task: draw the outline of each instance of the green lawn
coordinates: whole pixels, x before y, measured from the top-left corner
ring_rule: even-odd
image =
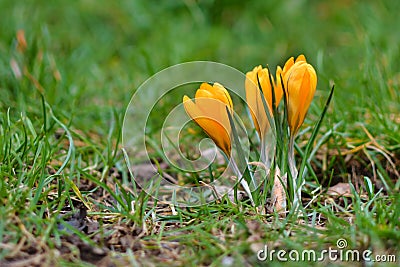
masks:
[[[400,261],[400,181],[399,177],[400,151],[400,30],[400,2],[395,0],[373,1],[226,1],[92,1],[3,1],[0,6],[0,266],[97,266],[238,266],[281,265],[277,258],[272,262],[257,260],[257,252],[267,244],[269,250],[296,250],[337,248],[337,239],[342,238],[347,241],[347,248],[362,251],[371,250],[373,255],[395,255],[398,265]],[[125,111],[135,90],[152,75],[170,66],[187,61],[202,60],[221,62],[246,73],[258,64],[269,65],[273,71],[288,58],[304,53],[318,73],[317,91],[297,142],[302,152],[312,129],[323,108],[331,87],[335,83],[335,93],[315,143],[318,148],[310,161],[316,177],[309,174],[303,194],[306,218],[287,217],[261,212],[245,202],[233,203],[226,198],[206,206],[189,208],[172,207],[155,201],[137,188],[126,166],[121,147],[121,132]],[[194,95],[197,84],[160,101],[152,114],[149,135],[152,139],[151,154],[174,177],[199,178],[167,166],[158,152],[160,126],[171,107],[181,103],[181,94]],[[183,143],[198,142],[204,136],[198,128],[194,128],[196,135],[184,134]],[[328,189],[337,184],[348,191],[340,196],[331,194]],[[334,261],[333,265],[372,265],[377,263]],[[236,101],[237,110],[244,116],[243,106]],[[26,39],[26,48],[21,38],[22,31]],[[225,166],[213,166],[215,172]],[[310,262],[317,266],[323,262]],[[302,156],[297,152],[298,163]]]

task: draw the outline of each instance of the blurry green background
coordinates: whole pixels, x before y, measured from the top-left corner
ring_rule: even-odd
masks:
[[[317,70],[319,80],[315,103],[309,113],[317,115],[327,95],[332,80],[336,85],[334,109],[328,117],[331,122],[346,121],[351,130],[353,122],[365,122],[375,134],[387,134],[398,141],[399,104],[399,92],[400,32],[398,28],[400,24],[400,1],[353,1],[349,0],[329,1],[204,1],[183,0],[183,1],[4,1],[0,2],[0,87],[1,93],[0,108],[3,113],[11,106],[11,113],[33,110],[35,105],[40,105],[39,97],[33,85],[21,86],[28,79],[16,80],[10,68],[10,60],[16,57],[18,62],[23,62],[44,88],[46,99],[54,108],[69,116],[74,116],[73,125],[83,130],[106,131],[104,123],[110,116],[110,107],[122,113],[135,89],[151,75],[171,65],[191,60],[211,60],[230,65],[245,72],[260,64],[269,64],[273,71],[277,64],[282,65],[289,57],[304,53]],[[16,32],[19,28],[25,31],[28,47],[25,55],[21,56],[16,51]],[[55,69],[60,72],[62,79],[58,81],[54,77]]]
[[[314,203],[308,209],[315,220],[321,214],[327,218],[323,229],[272,217],[273,224],[266,224],[264,215],[256,216],[263,242],[275,241],[284,247],[305,248],[312,243],[320,249],[328,243],[335,245],[338,238],[347,238],[350,248],[364,249],[371,248],[375,252],[398,251],[399,229],[399,185],[398,174],[400,143],[400,30],[400,0],[334,1],[301,0],[283,1],[190,0],[172,1],[97,1],[93,0],[71,1],[24,1],[0,0],[0,246],[0,266],[3,256],[22,255],[23,261],[29,251],[45,244],[59,248],[60,236],[64,235],[58,223],[63,221],[59,215],[72,209],[76,211],[84,200],[93,208],[88,216],[104,224],[99,230],[109,242],[95,241],[96,245],[116,248],[113,243],[131,239],[111,238],[113,226],[128,226],[130,235],[134,226],[150,222],[149,235],[136,237],[145,244],[134,252],[140,259],[148,260],[154,246],[147,241],[178,241],[185,250],[179,253],[180,260],[191,262],[193,266],[207,265],[217,258],[231,253],[242,260],[235,262],[257,262],[245,225],[254,219],[247,209],[237,209],[235,205],[219,203],[189,213],[179,211],[180,220],[184,220],[181,238],[176,239],[180,231],[154,231],[151,213],[154,208],[143,194],[137,198],[123,191],[135,185],[130,179],[120,148],[120,131],[125,110],[134,91],[152,75],[172,65],[192,60],[207,60],[221,62],[245,72],[260,64],[268,64],[273,71],[290,57],[303,53],[318,72],[318,89],[302,130],[314,124],[322,110],[332,84],[337,85],[333,100],[322,126],[319,137],[341,122],[334,132],[323,143],[313,160],[318,178],[328,179],[340,177],[336,182],[352,182],[361,188],[367,176],[376,183],[376,190],[384,188],[387,195],[371,194],[362,202],[358,195],[340,200],[344,207],[338,206],[330,195],[320,195],[326,188],[321,186]],[[153,112],[155,120],[181,101],[181,97],[160,100],[160,106]],[[101,197],[105,192],[125,195],[119,203]],[[298,139],[299,147],[303,147],[309,131]],[[21,33],[25,34],[27,45],[26,50],[22,44]],[[197,88],[186,86],[191,97]],[[196,144],[191,138],[186,136],[185,143]],[[81,235],[81,240],[91,240],[92,236]]]

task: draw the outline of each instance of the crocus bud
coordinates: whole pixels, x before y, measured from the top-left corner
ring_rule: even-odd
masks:
[[[227,106],[232,113],[233,111],[233,104],[230,96],[227,90],[223,86],[218,83],[211,85],[207,83],[203,83],[197,91],[195,95],[195,101],[192,101],[186,94],[183,98],[183,102],[186,112],[206,133],[225,154],[230,158],[231,150],[231,139],[230,141],[231,128],[226,108]]]

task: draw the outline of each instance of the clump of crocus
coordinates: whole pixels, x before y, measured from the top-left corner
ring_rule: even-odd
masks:
[[[273,160],[273,152],[280,154],[275,147],[275,139],[279,138],[276,133],[278,125],[273,125],[272,118],[276,112],[283,95],[283,91],[281,87],[277,86],[268,68],[262,68],[262,66],[257,66],[251,71],[247,72],[245,84],[246,96],[246,102],[247,104],[260,140],[260,161],[262,162],[262,166],[268,171]],[[271,195],[272,205],[275,210],[284,212],[286,209],[286,195],[285,191],[286,185],[286,176],[281,177],[279,167],[277,167],[274,172],[273,179],[273,185]]]
[[[245,88],[246,92],[246,99],[253,123],[260,140],[260,159],[273,181],[271,197],[274,211],[286,213],[287,194],[290,198],[292,208],[297,208],[300,203],[301,189],[304,183],[303,174],[306,162],[303,158],[299,174],[297,170],[294,157],[294,142],[300,128],[304,121],[314,95],[317,83],[317,76],[313,66],[308,63],[304,55],[299,55],[296,60],[292,56],[282,68],[278,66],[275,76],[271,75],[269,69],[257,66],[246,74]],[[234,170],[240,178],[237,166],[232,158],[232,140],[238,137],[231,132],[234,130],[232,117],[233,111],[232,99],[226,89],[221,85],[217,83],[213,85],[203,83],[195,94],[195,102],[185,95],[183,99],[186,112],[208,135],[233,163]],[[311,136],[309,144],[313,142],[333,93],[333,87],[320,119]],[[246,181],[241,178],[241,183],[254,204],[250,189]],[[292,178],[291,185],[287,184],[288,178]],[[284,103],[280,105],[281,99],[285,99]],[[304,154],[309,153],[307,149]]]
[[[225,154],[228,159],[230,159],[233,170],[238,176],[244,189],[253,203],[253,200],[250,189],[247,182],[241,177],[241,174],[235,162],[231,156],[232,149],[231,140],[232,130],[229,116],[233,116],[233,105],[232,100],[228,92],[221,84],[217,83],[211,85],[207,83],[202,83],[200,87],[196,92],[195,97],[195,101],[192,101],[186,94],[183,98],[183,102],[186,113],[195,121]]]
[[[265,151],[268,146],[267,142],[264,140],[267,132],[271,130],[271,126],[268,117],[274,117],[274,126],[272,130],[276,139],[278,149],[275,153],[275,162],[276,166],[273,179],[274,179],[271,197],[275,210],[286,210],[286,194],[284,191],[287,187],[287,163],[292,179],[292,185],[293,189],[292,194],[293,204],[297,206],[302,184],[297,185],[297,171],[294,159],[294,140],[300,127],[304,121],[307,112],[310,105],[316,89],[317,79],[316,72],[312,66],[308,64],[304,55],[300,55],[296,60],[292,57],[287,61],[283,68],[278,65],[275,78],[270,73],[268,69],[258,66],[246,74],[246,100],[255,126],[261,140],[261,159],[267,168],[272,161],[271,157],[267,159]],[[282,113],[278,111],[279,103],[285,93],[285,100],[284,107],[287,111],[287,116],[283,118]],[[275,101],[275,108],[272,102]],[[267,111],[265,106],[268,106]]]
[[[292,57],[287,61],[282,71],[278,68],[277,73],[281,78],[285,91],[287,102],[288,117],[287,118],[290,131],[289,149],[288,156],[289,167],[291,172],[293,184],[295,188],[293,201],[293,205],[297,206],[299,201],[301,198],[301,189],[304,184],[304,180],[300,177],[301,181],[300,184],[297,183],[298,173],[295,162],[294,153],[294,141],[300,127],[303,123],[314,95],[317,84],[317,75],[312,65],[308,64],[304,55],[299,55],[296,60]]]

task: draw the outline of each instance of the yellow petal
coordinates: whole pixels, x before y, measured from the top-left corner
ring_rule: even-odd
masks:
[[[271,96],[271,86],[269,78],[269,74],[267,69],[262,69],[261,65],[254,68],[254,69],[246,74],[245,88],[246,90],[246,101],[248,106],[256,129],[261,139],[269,127],[268,120],[262,99],[262,96],[259,87],[260,83],[264,96],[266,102],[269,107],[269,112],[271,112],[272,99]]]
[[[207,90],[201,89],[201,88],[197,90],[195,95],[195,99],[202,98],[213,98],[214,96],[212,92]]]
[[[217,96],[216,98],[220,100],[226,104],[231,109],[233,109],[233,103],[229,93],[228,92],[222,85],[218,83],[214,83],[213,88]]]
[[[272,117],[272,87],[274,87],[275,98],[276,106],[278,106],[283,94],[281,86],[276,86],[273,77],[270,78],[270,74],[267,68],[262,68],[261,65],[254,68],[254,69],[246,74],[246,83],[245,81],[246,95],[247,103],[249,107],[252,118],[257,131],[260,137],[264,137],[263,136],[269,128],[269,123],[262,98],[263,96],[268,106],[269,111]],[[262,97],[259,87],[260,84],[263,93]],[[278,71],[282,71],[282,69],[278,68]],[[278,79],[279,83],[280,83],[280,78]]]
[[[261,65],[253,69],[253,71],[247,73],[246,76],[245,84],[246,96],[246,102],[249,108],[253,121],[254,124],[259,135],[260,136],[261,136],[261,132],[259,124],[262,122],[262,113],[264,109],[262,103],[260,103],[261,99],[260,93],[258,89],[257,82],[257,75],[258,69],[261,69]]]
[[[229,119],[227,114],[226,107],[232,108],[233,107],[231,98],[226,90],[222,85],[216,84],[212,86],[204,82],[197,91],[195,97],[195,103],[186,96],[183,99],[184,106],[187,113],[207,134],[229,158],[231,150],[230,133],[231,131]]]
[[[310,105],[316,89],[317,77],[314,68],[310,64],[306,63],[304,55],[303,57],[299,57],[295,64],[291,67],[284,77],[284,81],[287,81],[287,86],[288,112],[288,121],[290,129],[292,134],[296,134],[298,130],[304,121],[305,117]]]
[[[282,76],[284,76],[294,64],[295,62],[294,63],[294,58],[292,57],[288,59],[284,66],[282,70]]]
[[[299,62],[302,61],[306,62],[306,59],[304,55],[302,54],[297,57],[295,62]]]

